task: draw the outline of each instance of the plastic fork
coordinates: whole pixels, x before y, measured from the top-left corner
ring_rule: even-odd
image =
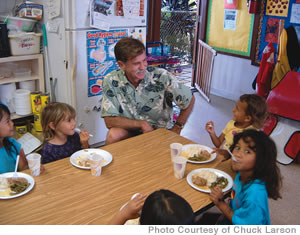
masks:
[[[78,133],[78,134],[82,131],[78,128],[73,129],[76,130],[74,131]],[[91,134],[88,135],[91,137],[93,137],[93,135]]]
[[[231,156],[233,161],[238,162],[238,160],[236,158],[228,148],[225,144],[224,146],[225,148]]]

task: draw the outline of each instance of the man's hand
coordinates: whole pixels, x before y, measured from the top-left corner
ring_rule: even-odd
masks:
[[[140,129],[141,129],[143,133],[149,132],[154,130],[150,124],[146,121],[144,120],[139,121],[141,122],[141,124]]]

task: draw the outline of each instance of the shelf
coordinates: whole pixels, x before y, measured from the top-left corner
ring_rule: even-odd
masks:
[[[12,62],[21,61],[31,60],[38,59],[42,58],[44,56],[41,54],[34,54],[32,55],[28,55],[14,56],[4,57],[0,58],[0,63]]]
[[[28,117],[33,115],[33,113],[31,113],[27,115],[19,115],[15,113],[12,113],[11,116],[11,120],[15,120],[21,118]]]
[[[34,54],[32,55],[13,56],[0,58],[0,65],[5,66],[5,63],[12,63],[12,62],[16,65],[12,65],[15,66],[9,69],[13,70],[16,67],[20,66],[24,66],[24,62],[25,63],[27,68],[28,66],[31,70],[31,76],[23,77],[14,77],[4,78],[0,79],[0,85],[2,84],[13,83],[13,82],[17,83],[25,81],[29,81],[34,80],[36,84],[36,90],[38,91],[45,92],[44,72],[43,55],[41,54]]]
[[[37,75],[33,75],[29,77],[13,77],[0,79],[0,85],[3,84],[15,82],[17,81],[18,82],[26,81],[35,80],[39,80],[39,77]]]

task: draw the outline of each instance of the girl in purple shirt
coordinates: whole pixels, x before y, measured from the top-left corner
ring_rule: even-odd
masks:
[[[80,132],[80,134],[75,132],[76,124],[75,118],[76,114],[75,109],[71,106],[64,103],[55,102],[49,104],[43,109],[41,117],[41,122],[43,130],[44,138],[44,145],[42,149],[42,163],[48,163],[57,160],[65,158],[71,156],[75,152],[82,149],[89,147],[88,141],[90,136],[86,130]]]

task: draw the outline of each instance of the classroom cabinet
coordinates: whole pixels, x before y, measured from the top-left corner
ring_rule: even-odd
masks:
[[[45,92],[44,74],[43,55],[41,54],[33,54],[35,55],[12,56],[8,57],[0,58],[0,70],[2,67],[2,73],[7,72],[6,76],[1,75],[0,80],[0,85],[10,83],[16,83],[16,88],[19,89],[19,83],[25,81],[35,81],[35,91]],[[17,119],[21,117],[20,115],[12,114],[12,119]],[[22,70],[19,68],[23,68],[24,73],[22,75]],[[25,71],[32,71],[29,73]]]

